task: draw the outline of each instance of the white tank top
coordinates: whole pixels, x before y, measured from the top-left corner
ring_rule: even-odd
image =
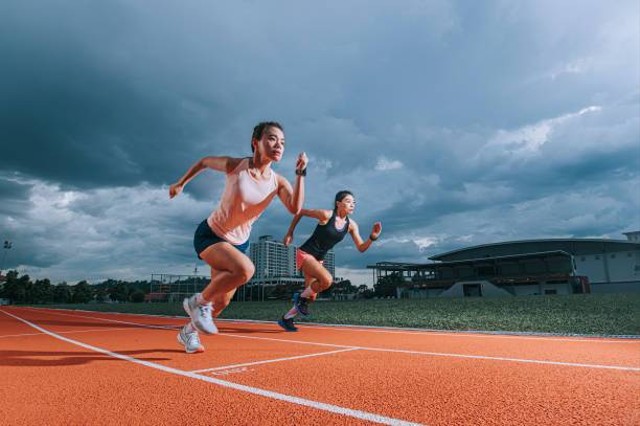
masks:
[[[270,177],[266,180],[256,180],[249,172],[249,159],[247,158],[241,161],[235,169],[226,175],[226,181],[223,194],[217,209],[212,212],[207,221],[212,230],[220,237],[230,243],[236,245],[242,244],[249,239],[252,225],[259,217],[277,194],[278,185],[276,173],[272,170]]]

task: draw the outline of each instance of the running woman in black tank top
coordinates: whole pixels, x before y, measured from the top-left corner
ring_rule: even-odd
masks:
[[[308,305],[316,298],[317,294],[329,288],[332,284],[333,278],[329,272],[323,265],[324,255],[349,233],[360,253],[366,251],[379,236],[382,229],[381,222],[376,222],[373,226],[369,238],[365,241],[361,238],[357,223],[348,216],[355,210],[355,199],[351,191],[341,191],[336,194],[334,210],[308,209],[302,209],[293,219],[283,242],[286,246],[292,242],[294,230],[303,215],[318,219],[318,224],[310,238],[301,245],[296,254],[297,267],[302,270],[305,280],[305,290],[300,294],[294,295],[294,307],[278,321],[279,325],[287,331],[297,331],[293,319],[299,313],[305,316],[309,314]]]

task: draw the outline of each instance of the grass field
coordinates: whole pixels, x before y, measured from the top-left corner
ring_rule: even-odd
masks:
[[[348,301],[320,301],[311,306],[312,314],[308,319],[298,318],[298,322],[310,321],[318,323],[405,327],[443,330],[480,331],[531,332],[595,335],[631,335],[640,337],[640,294],[590,295],[551,296],[532,296],[508,298],[413,299],[364,300]],[[262,302],[232,302],[220,318],[276,321],[292,304],[282,301],[266,301]],[[102,311],[185,316],[181,303],[164,303],[144,304],[127,303],[123,304],[102,304],[58,305],[54,307]]]

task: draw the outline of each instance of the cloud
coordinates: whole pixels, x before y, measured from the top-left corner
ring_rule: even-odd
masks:
[[[0,236],[16,242],[6,261],[35,275],[60,280],[116,277],[145,279],[152,271],[190,274],[196,261],[190,243],[194,227],[216,206],[225,182],[222,173],[205,172],[190,182],[181,197],[168,201],[165,189],[203,155],[249,156],[251,128],[260,120],[281,120],[288,143],[283,161],[273,169],[292,181],[296,153],[306,151],[310,158],[305,207],[330,208],[337,190],[352,189],[359,206],[353,216],[365,236],[375,221],[383,222],[383,236],[367,253],[359,253],[348,238],[336,248],[337,267],[364,276],[365,266],[381,260],[421,262],[432,254],[477,243],[547,236],[606,236],[620,239],[620,232],[640,228],[637,188],[640,165],[640,56],[628,53],[640,51],[639,4],[632,0],[617,1],[615,7],[599,1],[533,1],[507,2],[409,1],[401,8],[389,1],[326,2],[312,6],[279,1],[218,4],[197,0],[182,2],[110,2],[77,4],[53,0],[45,6],[11,0],[0,5],[0,54],[3,59],[0,105]],[[292,217],[277,200],[254,226],[254,238],[266,233],[280,239]],[[301,221],[296,237],[301,240],[313,232],[314,220]]]
[[[508,161],[519,161],[542,156],[542,150],[545,144],[550,141],[553,132],[567,122],[578,121],[580,117],[586,114],[600,112],[603,108],[599,106],[589,106],[579,110],[578,112],[567,113],[555,118],[548,119],[510,131],[500,129],[496,133],[485,145],[477,155],[475,160],[481,162],[493,161],[496,156],[508,157]]]
[[[150,274],[184,269],[185,264],[195,264],[195,255],[191,247],[191,237],[196,225],[208,214],[209,203],[197,201],[187,194],[170,201],[167,187],[154,187],[144,184],[134,187],[116,187],[83,191],[68,190],[33,178],[19,177],[17,181],[28,189],[23,214],[19,216],[5,216],[0,223],[7,238],[13,241],[10,262],[27,273],[37,274],[39,270],[51,279],[74,281],[85,279],[93,280],[111,278],[125,279],[133,277],[149,278]]]
[[[396,170],[402,168],[404,164],[398,160],[390,160],[383,156],[380,156],[375,167],[375,171],[387,171]]]

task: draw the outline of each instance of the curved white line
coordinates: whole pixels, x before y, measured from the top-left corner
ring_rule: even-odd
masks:
[[[236,364],[198,370],[193,370],[190,372],[196,373],[209,372],[221,370],[225,370],[242,367],[265,364],[277,362],[287,361],[321,356],[358,350],[360,349],[356,347],[348,347],[348,348],[325,352],[302,355],[296,356],[265,360],[247,363]]]
[[[416,426],[420,424],[367,412],[347,408],[311,400],[226,381],[194,373],[139,359],[70,339],[45,329],[22,318],[0,309],[1,312],[34,328],[50,336],[68,343],[82,347],[86,349],[104,354],[111,357],[138,364],[173,374],[207,382],[228,388],[286,402],[300,405],[320,410],[382,424],[408,426]]]
[[[560,341],[570,343],[577,342],[627,344],[637,344],[640,340],[640,335],[609,335],[559,334],[540,332],[520,332],[477,330],[468,330],[462,331],[404,327],[359,325],[349,324],[327,324],[311,322],[303,322],[304,328],[318,328],[322,329],[331,328],[338,330],[350,331],[354,330],[373,333],[407,334],[412,335],[428,335],[454,337],[469,337],[486,338],[540,340]],[[182,316],[159,315],[119,312],[102,312],[76,309],[75,312],[100,313],[112,315],[120,315],[167,318],[180,318],[189,319]],[[274,321],[238,319],[229,319],[217,318],[215,322],[222,322],[246,324],[273,324]],[[30,307],[30,309],[45,309],[50,311],[63,310],[58,308],[36,308]]]
[[[406,354],[475,359],[512,362],[522,363],[541,364],[584,368],[603,369],[639,372],[640,367],[575,363],[556,361],[526,359],[503,357],[497,357],[478,355],[432,352],[385,348],[368,347],[305,341],[264,337],[239,335],[226,333],[220,333],[219,336],[224,337],[229,337],[272,341],[338,348],[354,348],[362,350],[381,352],[402,353]],[[158,326],[145,324],[97,317],[54,313],[57,315],[65,315],[73,317],[83,317],[110,322],[136,325],[142,328],[165,329],[175,329],[175,326]]]
[[[381,352],[399,353],[415,355],[421,355],[460,358],[488,360],[538,364],[542,364],[564,366],[589,368],[598,369],[606,369],[626,371],[640,371],[640,367],[633,367],[609,365],[575,363],[556,361],[551,361],[489,356],[449,353],[407,350],[386,348],[380,348],[322,343],[263,337],[238,335],[225,333],[220,333],[219,336],[249,339],[254,339],[293,343],[343,348],[355,348],[361,350]]]

